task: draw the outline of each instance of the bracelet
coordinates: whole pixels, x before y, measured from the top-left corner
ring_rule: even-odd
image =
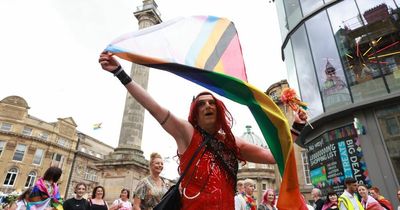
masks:
[[[300,135],[301,131],[304,129],[305,125],[306,124],[302,124],[300,123],[294,122],[291,129],[290,129],[292,134],[296,135],[296,136]]]
[[[132,80],[129,75],[128,76],[124,70],[123,70],[121,66],[118,66],[118,68],[110,72],[114,74],[114,76],[118,78],[124,86],[132,81]]]
[[[170,116],[170,112],[168,109],[167,115],[161,123],[160,121],[160,125],[164,125],[169,118]]]

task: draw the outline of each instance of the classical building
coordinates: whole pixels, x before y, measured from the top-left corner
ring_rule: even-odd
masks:
[[[74,185],[79,182],[83,182],[87,184],[90,190],[95,186],[99,184],[98,179],[102,176],[102,172],[94,165],[95,162],[103,159],[103,157],[113,151],[112,147],[101,142],[76,130],[77,126],[72,118],[58,118],[56,122],[46,122],[28,114],[29,107],[26,101],[22,98],[18,96],[9,96],[0,101],[0,171],[4,171],[0,174],[0,191],[7,194],[13,192],[19,193],[32,186],[44,173],[49,166],[56,166],[61,168],[63,172],[59,182],[61,196],[68,198],[72,196]]]
[[[248,178],[254,180],[256,183],[254,194],[253,194],[256,199],[258,204],[260,202],[263,194],[266,189],[270,189],[277,190],[279,186],[276,185],[276,175],[278,175],[275,165],[269,164],[260,164],[248,162],[244,165],[239,162],[238,180],[244,180]],[[255,134],[252,130],[250,125],[246,125],[246,130],[241,136],[241,138],[253,144],[266,148],[268,148],[268,146],[263,138],[261,138]]]
[[[76,184],[82,182],[87,185],[87,192],[89,197],[95,186],[100,185],[99,180],[104,176],[103,172],[100,168],[96,167],[96,163],[102,161],[106,156],[111,154],[114,150],[114,148],[100,141],[81,132],[77,131],[78,141],[77,147],[75,151],[75,155],[73,159],[71,170],[67,172],[69,172],[69,178],[66,196],[66,198],[71,198],[74,193],[74,188]]]
[[[300,142],[307,150],[312,184],[326,192],[329,188],[341,193],[344,187],[343,180],[347,177],[354,177],[358,182],[379,187],[382,194],[393,202],[397,199],[395,195],[399,187],[400,169],[400,33],[400,18],[398,0],[364,1],[358,0],[309,1],[302,0],[283,0],[276,3],[282,37],[282,55],[287,66],[289,85],[298,91],[303,101],[308,102],[310,121],[314,128],[307,126],[299,138]]]

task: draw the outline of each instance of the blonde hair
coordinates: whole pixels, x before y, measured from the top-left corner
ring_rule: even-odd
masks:
[[[153,152],[152,154],[151,152],[150,159],[150,163],[149,164],[151,165],[153,163],[154,159],[158,158],[162,159],[161,155],[158,153],[157,152]]]
[[[245,179],[243,182],[244,186],[246,187],[247,186],[251,186],[249,185],[255,186],[255,182],[251,179]]]

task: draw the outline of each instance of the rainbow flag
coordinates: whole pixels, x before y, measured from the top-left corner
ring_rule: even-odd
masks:
[[[35,184],[30,194],[28,203],[27,204],[27,210],[44,210],[50,207],[52,207],[56,210],[63,210],[63,201],[61,197],[57,183],[53,183],[52,188],[53,188],[52,192],[49,192],[43,179],[44,178],[40,178]]]
[[[238,35],[233,23],[227,19],[210,16],[195,16],[191,17],[179,18],[132,33],[124,35],[112,42],[105,50],[131,62],[167,71],[189,80],[233,101],[248,106],[259,126],[265,139],[271,150],[278,165],[280,172],[283,176],[278,203],[278,208],[283,210],[288,209],[307,209],[299,189],[293,144],[287,119],[276,104],[264,93],[248,83]]]
[[[96,123],[94,124],[93,125],[93,130],[97,130],[103,127],[101,127],[102,125],[102,123]]]

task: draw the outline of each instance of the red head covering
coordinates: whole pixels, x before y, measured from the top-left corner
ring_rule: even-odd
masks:
[[[189,113],[188,120],[192,125],[192,126],[196,127],[198,124],[197,119],[198,121],[198,107],[197,105],[199,96],[206,95],[211,95],[215,101],[216,108],[217,110],[217,115],[216,130],[218,131],[222,130],[225,135],[225,137],[222,141],[224,142],[226,146],[236,152],[237,157],[241,160],[239,153],[239,150],[236,144],[235,138],[231,130],[232,124],[233,119],[231,114],[227,109],[223,102],[215,97],[214,95],[209,92],[200,92],[194,99],[191,104]]]

